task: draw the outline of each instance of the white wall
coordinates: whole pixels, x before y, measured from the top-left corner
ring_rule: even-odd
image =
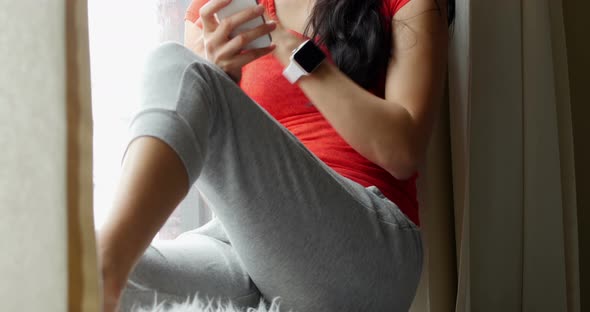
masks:
[[[0,216],[0,243],[2,254],[0,262],[0,300],[4,311],[65,311],[67,266],[66,259],[66,205],[65,168],[66,164],[65,59],[65,13],[63,1],[17,1],[1,0],[0,5],[0,114]]]

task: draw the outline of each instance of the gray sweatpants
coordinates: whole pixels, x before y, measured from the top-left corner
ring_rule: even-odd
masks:
[[[154,244],[147,250],[133,271],[122,299],[123,312],[133,304],[152,304],[156,293],[159,300],[181,301],[198,293],[200,297],[220,298],[243,307],[256,306],[261,298],[272,299],[280,296],[282,310],[306,311],[407,311],[413,299],[421,272],[423,252],[419,229],[389,200],[375,186],[365,187],[338,174],[313,155],[302,143],[241,90],[222,70],[179,44],[167,43],[152,51],[143,74],[141,108],[131,124],[132,139],[142,136],[153,136],[167,143],[183,160],[191,185],[195,182],[210,202],[217,218],[203,227],[184,234],[176,240]]]

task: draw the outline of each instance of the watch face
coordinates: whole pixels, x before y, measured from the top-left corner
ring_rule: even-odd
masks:
[[[309,73],[313,71],[321,62],[326,57],[322,50],[317,47],[310,39],[294,54],[293,58],[305,71]]]

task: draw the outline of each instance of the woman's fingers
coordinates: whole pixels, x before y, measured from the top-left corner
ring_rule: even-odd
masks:
[[[272,45],[271,46],[263,48],[253,49],[249,50],[238,55],[233,59],[236,64],[240,64],[240,68],[241,67],[273,51],[275,47],[276,46]]]
[[[204,43],[202,31],[202,25],[200,29],[198,24],[187,20],[185,22],[184,41],[184,45],[191,50],[197,54],[205,57],[204,47]],[[199,18],[197,22],[201,19]]]
[[[216,64],[223,70],[227,72],[231,72],[237,69],[241,69],[245,65],[260,57],[265,55],[271,52],[275,49],[275,45],[271,45],[271,46],[263,48],[254,49],[248,50],[240,54],[236,55],[229,60],[223,61]]]
[[[204,5],[200,8],[199,13],[204,30],[208,32],[213,32],[217,28],[218,24],[215,14],[222,8],[228,5],[232,0],[210,0]]]
[[[247,44],[261,36],[267,35],[271,32],[276,28],[276,24],[273,20],[248,31],[242,33],[233,38],[229,41],[219,50],[218,54],[220,58],[227,58],[232,56],[240,52],[243,48]]]
[[[203,26],[203,30],[200,43],[205,58],[221,67],[225,72],[231,75],[234,80],[239,81],[240,77],[241,67],[260,57],[273,51],[275,47],[272,45],[269,47],[244,51],[244,46],[261,36],[267,35],[273,31],[276,27],[276,22],[265,23],[250,30],[244,31],[232,38],[229,36],[235,33],[236,28],[254,19],[260,19],[265,12],[265,7],[261,4],[241,11],[219,20],[216,17],[220,10],[229,4],[233,0],[210,0],[199,11],[200,16],[199,20]]]

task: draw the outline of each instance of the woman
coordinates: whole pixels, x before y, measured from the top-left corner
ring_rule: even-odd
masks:
[[[182,301],[198,292],[200,296],[228,300],[240,306],[255,306],[260,299],[281,298],[282,309],[300,311],[408,311],[420,277],[423,255],[415,187],[416,169],[425,152],[443,92],[446,71],[448,24],[452,20],[453,4],[442,0],[317,0],[313,1],[263,0],[259,9],[240,12],[219,23],[214,16],[229,0],[194,1],[187,14],[186,47],[169,43],[153,52],[146,67],[141,111],[130,124],[133,138],[127,149],[113,214],[98,236],[107,312],[114,310],[118,301],[151,303],[155,292],[159,300]],[[217,218],[203,227],[159,246],[148,246],[153,237],[194,182],[207,197]],[[291,84],[281,72],[289,65],[292,51],[306,41],[310,37],[329,57]],[[228,36],[235,27],[264,14],[270,22],[232,39]],[[273,42],[270,47],[239,52],[247,43],[270,32]]]

